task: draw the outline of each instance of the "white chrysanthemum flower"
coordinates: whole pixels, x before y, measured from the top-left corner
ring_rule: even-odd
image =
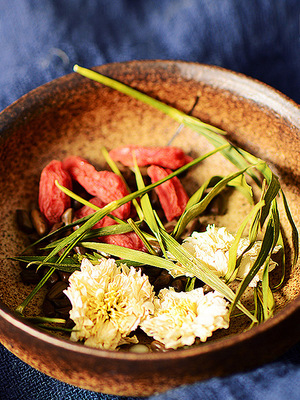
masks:
[[[261,241],[256,241],[251,249],[244,254],[241,262],[238,269],[237,274],[237,278],[242,280],[249,272],[253,265],[256,259],[261,247]],[[258,282],[262,280],[264,266],[262,266],[256,275],[252,280],[249,285],[249,286],[253,287],[257,286]],[[248,247],[249,243],[249,238],[242,238],[239,243],[237,257]],[[278,265],[274,260],[270,259],[268,267],[268,271],[270,272]],[[274,248],[274,253],[278,252],[282,248],[279,245]]]
[[[186,345],[192,345],[197,337],[203,342],[206,341],[216,329],[228,328],[229,324],[229,315],[227,306],[228,304],[225,300],[219,293],[215,292],[204,293],[202,288],[195,289],[189,292],[175,292],[173,288],[160,290],[159,297],[155,299],[155,307],[154,314],[149,316],[141,323],[141,327],[149,337],[150,336],[164,344],[166,348],[170,348],[174,349]]]
[[[224,277],[228,269],[229,251],[235,239],[235,237],[227,231],[225,227],[217,228],[213,225],[208,225],[206,232],[193,232],[191,236],[185,239],[182,246],[198,259],[204,263],[219,276]],[[247,275],[254,263],[260,250],[261,245],[261,241],[257,241],[250,250],[245,253],[239,266],[237,273],[237,278],[242,279]],[[242,238],[239,242],[237,253],[238,258],[249,244],[249,238]],[[263,266],[262,266],[259,272],[252,280],[249,286],[255,287],[262,278]],[[269,272],[273,270],[277,264],[272,260],[270,260],[268,268]],[[276,246],[274,252],[279,250],[281,246]]]
[[[137,342],[135,337],[129,339],[128,335],[137,328],[140,323],[153,309],[154,292],[147,276],[142,274],[133,267],[128,268],[126,264],[118,266],[113,259],[102,259],[98,265],[93,265],[89,260],[83,259],[80,270],[73,273],[69,279],[70,285],[65,292],[71,302],[72,306],[69,317],[76,323],[70,339],[74,341],[84,340],[84,344],[93,347],[113,350],[122,344]]]
[[[213,225],[208,225],[206,232],[193,232],[191,236],[185,239],[182,245],[195,257],[203,262],[212,270],[218,274],[218,276],[223,276],[226,274],[228,267],[228,252],[234,241],[235,237],[228,232],[225,227],[217,228]]]

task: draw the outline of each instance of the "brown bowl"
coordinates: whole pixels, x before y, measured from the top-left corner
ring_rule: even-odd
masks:
[[[37,197],[37,186],[41,170],[51,159],[61,159],[69,154],[79,154],[98,166],[103,163],[100,148],[104,144],[109,150],[117,145],[137,143],[151,145],[165,145],[174,134],[178,124],[161,113],[122,94],[73,73],[55,80],[32,91],[0,113],[0,151],[1,155],[0,174],[1,200],[0,241],[4,257],[1,261],[0,284],[1,307],[0,312],[0,339],[4,346],[25,362],[48,375],[73,385],[96,391],[121,395],[148,395],[180,385],[253,367],[275,358],[300,339],[300,299],[298,295],[300,280],[299,265],[291,269],[289,257],[287,275],[284,287],[275,295],[278,309],[274,317],[249,331],[241,332],[242,326],[233,327],[227,336],[188,349],[157,353],[141,354],[96,350],[44,332],[21,320],[13,311],[33,288],[21,284],[19,266],[5,257],[21,253],[27,238],[17,229],[15,215],[16,208],[30,208]],[[199,102],[193,111],[194,115],[227,131],[229,140],[267,161],[278,176],[288,199],[297,227],[300,223],[300,109],[296,104],[268,86],[247,77],[220,68],[184,62],[164,61],[134,61],[100,66],[97,70],[132,86],[186,112],[190,111],[198,95]],[[193,132],[184,128],[173,143],[194,154],[202,153],[210,147]],[[228,167],[218,156],[213,163],[205,164],[193,178],[192,185],[200,182],[207,170],[222,171]],[[233,202],[226,220],[232,230],[241,216],[244,205]],[[30,311],[39,310],[42,294],[31,303]],[[283,221],[284,235],[290,243],[291,233],[287,223]]]

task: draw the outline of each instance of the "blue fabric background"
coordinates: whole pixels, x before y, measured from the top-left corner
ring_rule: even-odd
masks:
[[[77,63],[89,67],[109,62],[137,59],[179,59],[217,65],[247,74],[273,86],[300,104],[300,0],[294,0],[89,0],[0,0],[0,111],[22,95],[41,84],[72,71],[73,64]],[[282,357],[271,363],[246,373],[241,373],[223,378],[216,378],[177,389],[151,398],[158,400],[185,399],[189,400],[200,399],[266,399],[300,399],[300,342]],[[72,387],[41,374],[19,360],[0,345],[0,398],[9,400],[104,399],[122,399],[119,397],[99,394]]]

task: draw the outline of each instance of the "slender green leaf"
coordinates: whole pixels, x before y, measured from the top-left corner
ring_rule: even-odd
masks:
[[[273,199],[271,212],[272,212],[271,218],[273,222],[274,232],[274,237],[272,247],[267,258],[263,269],[262,280],[262,291],[263,307],[264,319],[266,320],[271,317],[272,317],[275,307],[274,297],[269,284],[269,270],[268,270],[271,257],[273,250],[277,244],[280,233],[279,228],[280,226],[278,209],[276,200]]]
[[[62,324],[66,323],[66,320],[61,318],[55,318],[35,316],[25,316],[27,317],[23,317],[29,322],[36,323],[55,323]]]
[[[259,293],[259,289],[256,287],[254,287],[253,295],[254,303],[254,315],[256,318],[258,323],[259,323],[263,322],[264,316],[263,318],[263,313],[261,301]],[[248,330],[252,328],[255,324],[255,323],[256,322],[252,321],[248,329]]]
[[[245,250],[247,251],[249,250],[257,239],[258,233],[260,229],[261,213],[261,209],[260,212],[256,215],[251,224],[249,231],[249,243],[250,241],[249,249]],[[266,201],[264,200],[266,188],[266,180],[263,180],[262,184],[260,201]]]
[[[185,291],[187,292],[191,291],[195,289],[195,285],[196,277],[188,277],[187,282],[185,287]]]
[[[89,69],[76,65],[74,65],[73,70],[81,75],[98,82],[102,84],[143,102],[156,108],[168,115],[180,123],[185,123],[185,119],[188,115],[172,107],[165,104],[160,101],[149,96],[135,89],[120,82]],[[198,125],[202,127],[202,129],[219,133],[223,133],[223,131],[210,125],[196,119]]]
[[[285,250],[285,244],[282,235],[281,231],[280,231],[278,240],[278,244],[281,248],[282,249],[277,257],[280,257],[277,268],[281,268],[281,273],[280,277],[279,282],[275,285],[271,289],[273,292],[277,290],[281,287],[284,282],[286,269]]]
[[[262,277],[262,288],[263,306],[264,320],[266,320],[273,316],[273,314],[275,307],[274,297],[269,285],[269,274],[268,270],[269,262],[269,258],[268,258],[265,264]]]
[[[154,216],[151,204],[149,197],[147,193],[146,193],[141,197],[140,201],[143,214],[145,216],[145,220],[147,224],[159,242],[160,240],[159,232],[155,217]],[[134,167],[136,180],[138,189],[144,189],[145,187],[144,183],[143,178],[137,164],[136,159],[134,154]]]
[[[95,242],[82,242],[81,245],[86,248],[109,254],[113,256],[118,257],[125,259],[136,262],[142,265],[149,265],[165,269],[171,271],[176,268],[175,264],[171,261],[158,256],[140,251],[127,248],[115,245],[103,243]]]
[[[282,189],[281,192],[283,198],[283,202],[286,214],[289,222],[292,229],[292,240],[294,253],[293,264],[294,265],[296,264],[299,256],[299,234],[295,224],[285,195]]]
[[[205,181],[200,187],[189,199],[186,206],[186,210],[200,202],[202,199],[206,190],[213,187],[221,181],[224,177],[218,176],[213,176]]]
[[[228,144],[228,142],[222,135],[226,134],[224,131],[209,124],[203,122],[199,119],[189,115],[160,101],[149,96],[133,88],[113,79],[96,72],[92,70],[75,65],[73,68],[75,72],[125,94],[153,107],[164,113],[180,123],[189,127],[203,136],[212,143],[215,147],[219,147]],[[240,169],[247,168],[248,163],[244,156],[232,144],[231,146],[226,147],[221,151],[224,156]],[[247,171],[259,185],[259,178],[250,170]]]
[[[221,190],[223,190],[229,182],[245,172],[249,167],[247,168],[229,175],[220,180],[204,198],[204,199],[197,203],[185,209],[183,213],[179,219],[173,231],[173,236],[176,238],[180,237],[187,224],[192,220],[201,214],[207,207],[213,198],[219,194]]]
[[[159,244],[160,247],[165,257],[167,258],[163,243],[161,239],[159,229],[157,223],[148,194],[146,192],[141,198],[141,204],[143,215],[145,216],[145,220],[147,224],[151,230]],[[144,184],[143,178],[137,164],[135,156],[134,157],[134,166],[136,178],[137,185],[138,189],[141,189],[145,187]]]
[[[278,178],[273,173],[269,178],[269,185],[266,191],[264,196],[265,204],[264,208],[262,210],[260,223],[262,227],[266,219],[269,214],[271,205],[273,201],[277,196],[279,192],[280,188],[280,186]]]
[[[226,274],[224,278],[226,282],[227,281],[232,281],[234,276],[234,273],[236,268],[237,252],[240,240],[247,225],[251,219],[255,218],[255,217],[259,212],[261,210],[265,203],[262,199],[260,202],[256,204],[248,214],[239,227],[239,228],[235,236],[235,239],[229,251],[228,269]]]
[[[252,267],[249,272],[244,278],[241,283],[236,293],[236,296],[234,300],[231,305],[230,311],[231,313],[239,300],[249,284],[258,272],[261,267],[263,266],[273,249],[276,233],[274,226],[274,220],[270,217],[263,239],[259,253]]]
[[[72,222],[69,224],[61,227],[40,238],[25,248],[22,252],[22,254],[24,253],[33,247],[39,245],[39,244],[44,242],[49,241],[58,236],[62,236],[65,232],[67,232],[72,228],[85,222],[91,217],[89,215],[82,218]]]
[[[201,125],[197,124],[199,120],[194,117],[190,117],[185,119],[185,125],[189,127],[198,133],[203,136],[212,144],[216,147],[221,146],[229,142],[222,136],[221,136],[216,132],[202,129]],[[249,164],[248,162],[235,146],[232,145],[227,148],[221,151],[222,155],[230,161],[234,165],[239,169],[245,169]],[[247,170],[247,172],[258,185],[260,184],[260,180],[258,176],[253,172],[251,170]],[[254,164],[257,160],[253,162]]]
[[[121,234],[130,232],[134,229],[131,225],[127,223],[122,223],[124,224],[117,224],[104,227],[95,229],[92,229],[86,232],[83,238],[83,240],[87,240],[94,239],[101,236],[106,236],[116,234]],[[52,248],[52,249],[59,245],[61,241],[65,240],[64,236],[63,238],[57,240],[50,243],[43,247],[43,250],[47,250]],[[134,223],[138,226],[140,225],[141,221],[137,221]]]
[[[105,147],[103,146],[101,149],[103,155],[106,161],[110,167],[113,172],[121,178],[126,186],[128,193],[131,193],[131,191],[127,183],[117,165],[112,159],[109,154],[109,153]],[[143,220],[144,218],[142,211],[136,199],[133,199],[132,202],[135,208],[140,219]]]
[[[10,259],[21,262],[26,263],[28,267],[32,265],[37,265],[38,267],[42,265],[45,265],[50,266],[56,269],[67,272],[73,272],[76,270],[80,269],[80,262],[72,257],[67,257],[59,263],[57,262],[58,258],[56,255],[56,257],[52,257],[46,264],[44,261],[46,256],[21,256],[10,257],[12,258]]]
[[[228,182],[228,186],[231,186],[237,188],[244,196],[248,201],[250,205],[254,203],[253,196],[253,192],[252,187],[247,183],[244,173],[236,178]]]
[[[150,254],[156,254],[156,252],[153,248],[151,244],[149,242],[144,234],[135,223],[132,219],[128,219],[128,222],[131,227],[132,225],[132,227],[134,231],[139,237],[142,241],[146,247]]]
[[[44,285],[50,277],[55,270],[55,268],[51,267],[47,273],[43,276],[39,282],[35,287],[33,290],[21,304],[16,308],[16,312],[22,314],[24,310],[33,298]],[[59,265],[66,257],[72,248],[73,247],[81,240],[84,235],[84,231],[83,233],[75,238],[74,242],[68,244],[66,248],[56,261]],[[45,265],[45,263],[51,258],[48,254],[40,265]],[[50,254],[55,252],[52,251]],[[52,255],[52,256],[56,254],[57,253],[53,254]]]

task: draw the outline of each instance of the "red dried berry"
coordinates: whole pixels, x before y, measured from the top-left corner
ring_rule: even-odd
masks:
[[[130,146],[121,147],[114,149],[109,152],[110,157],[115,161],[118,161],[127,166],[133,166],[133,154],[135,154],[138,166],[156,165],[167,168],[173,169],[177,169],[181,167],[189,162],[193,160],[191,156],[186,155],[182,149],[175,147],[170,146],[162,147],[151,147],[132,145],[128,145]]]
[[[101,241],[108,244],[112,244],[132,249],[146,252],[147,250],[144,244],[137,234],[134,232],[128,232],[128,233],[103,236],[101,237]]]
[[[87,205],[82,207],[75,212],[74,220],[76,220],[92,214],[96,211]],[[103,227],[112,225],[116,224],[116,220],[115,222],[111,217],[106,216],[103,218],[97,223],[93,226],[93,229],[97,229]],[[96,197],[93,198],[88,201],[100,208],[104,207],[106,204],[100,199]]]
[[[63,160],[63,166],[70,174],[73,179],[79,182],[82,187],[90,194],[97,197],[107,204],[118,199],[122,198],[128,194],[126,186],[122,179],[117,175],[110,171],[98,171],[86,160],[78,156],[71,156]],[[130,201],[111,213],[122,219],[125,219],[129,217],[131,208]]]
[[[39,206],[40,210],[51,225],[60,221],[62,215],[66,209],[70,207],[71,203],[70,197],[63,193],[55,184],[56,180],[65,187],[72,190],[72,181],[70,175],[64,170],[61,161],[53,160],[44,168],[41,174],[39,186]]]
[[[167,219],[169,222],[175,218],[180,216],[183,212],[189,199],[187,194],[180,181],[177,177],[173,177],[173,178],[163,183],[155,188],[157,194],[161,205]],[[152,165],[146,170],[151,179],[152,183],[156,182],[162,179],[170,174],[171,170],[168,169],[166,170],[160,167]]]

